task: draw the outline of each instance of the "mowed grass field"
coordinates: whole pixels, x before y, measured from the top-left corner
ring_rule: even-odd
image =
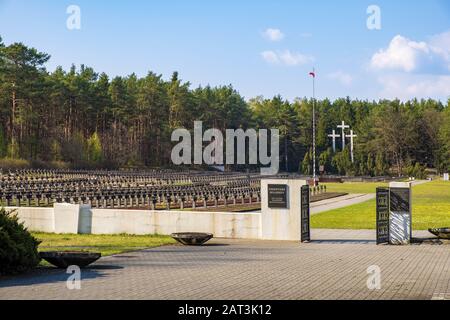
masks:
[[[175,244],[175,240],[168,236],[152,235],[139,236],[129,235],[92,235],[58,234],[32,233],[34,237],[43,242],[38,247],[40,252],[47,251],[81,251],[98,252],[102,253],[102,256],[106,256],[139,250],[171,244]]]
[[[443,227],[450,227],[450,182],[445,182],[441,180],[437,180],[432,182],[414,186],[412,190],[413,196],[412,202],[413,208],[412,218],[413,222],[413,229],[418,230],[427,230],[428,228]],[[349,229],[376,229],[376,206],[375,199],[366,202],[347,207],[325,212],[312,216],[311,221],[312,228]],[[363,193],[375,193],[376,187],[381,186],[387,186],[387,184],[373,183],[345,183],[343,184],[327,184],[327,191],[334,192]]]
[[[327,187],[327,192],[339,192],[355,194],[361,194],[376,193],[376,187],[387,187],[388,183],[379,182],[371,183],[373,182],[367,183],[363,183],[357,182],[359,183],[348,182],[350,183],[327,183],[323,184]]]

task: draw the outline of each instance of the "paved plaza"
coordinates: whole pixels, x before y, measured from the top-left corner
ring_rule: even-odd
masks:
[[[374,240],[375,232],[367,230],[354,231],[346,230],[312,230],[312,237],[316,240],[308,244],[290,242],[214,239],[204,247],[168,246],[103,258],[90,268],[82,271],[81,290],[68,290],[66,286],[67,275],[64,270],[41,268],[30,274],[16,277],[0,278],[0,299],[221,299],[377,299],[430,299],[439,300],[450,299],[450,248],[448,244],[416,244],[408,246],[376,246]],[[367,268],[374,265],[381,268],[381,290],[369,290],[366,283],[369,276]],[[417,232],[414,236],[427,236],[426,232]]]

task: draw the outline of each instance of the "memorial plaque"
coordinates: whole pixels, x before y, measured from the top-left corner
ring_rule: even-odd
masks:
[[[309,186],[303,186],[301,189],[301,242],[308,242],[311,240],[310,231],[310,191]]]
[[[393,212],[400,212],[409,213],[410,211],[410,189],[408,188],[391,188],[390,193],[390,211]]]
[[[377,238],[377,244],[389,243],[389,202],[389,189],[385,188],[377,188],[376,195],[376,210],[377,218],[376,216]]]
[[[288,208],[287,201],[287,185],[281,185],[269,184],[268,187],[268,207],[271,208],[286,209]]]

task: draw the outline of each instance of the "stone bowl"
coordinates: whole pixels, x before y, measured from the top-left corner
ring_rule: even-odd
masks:
[[[433,234],[437,236],[438,238],[443,239],[450,239],[450,228],[438,228],[436,229],[429,229],[428,231]]]
[[[202,245],[208,241],[213,238],[213,234],[207,233],[201,233],[188,232],[184,233],[175,233],[171,234],[171,237],[180,243],[186,245],[194,246],[198,246]]]
[[[59,268],[67,268],[72,265],[75,265],[81,268],[85,267],[96,261],[101,257],[101,253],[96,253],[76,251],[56,251],[54,252],[40,252],[40,257],[55,266]]]

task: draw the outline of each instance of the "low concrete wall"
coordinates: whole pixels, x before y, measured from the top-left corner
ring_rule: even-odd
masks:
[[[54,208],[40,208],[22,207],[18,208],[10,207],[5,208],[8,212],[13,211],[18,214],[19,220],[24,223],[24,225],[28,230],[38,232],[52,233],[55,232],[54,213]]]
[[[16,210],[19,218],[30,231],[53,233],[106,234],[133,234],[137,235],[154,234],[169,235],[175,232],[205,232],[212,233],[217,237],[232,238],[261,239],[261,213],[197,212],[191,211],[160,211],[138,210],[102,209],[92,209],[88,206],[84,205],[56,204],[54,208],[32,208],[24,207],[16,208],[8,207],[7,211]]]

